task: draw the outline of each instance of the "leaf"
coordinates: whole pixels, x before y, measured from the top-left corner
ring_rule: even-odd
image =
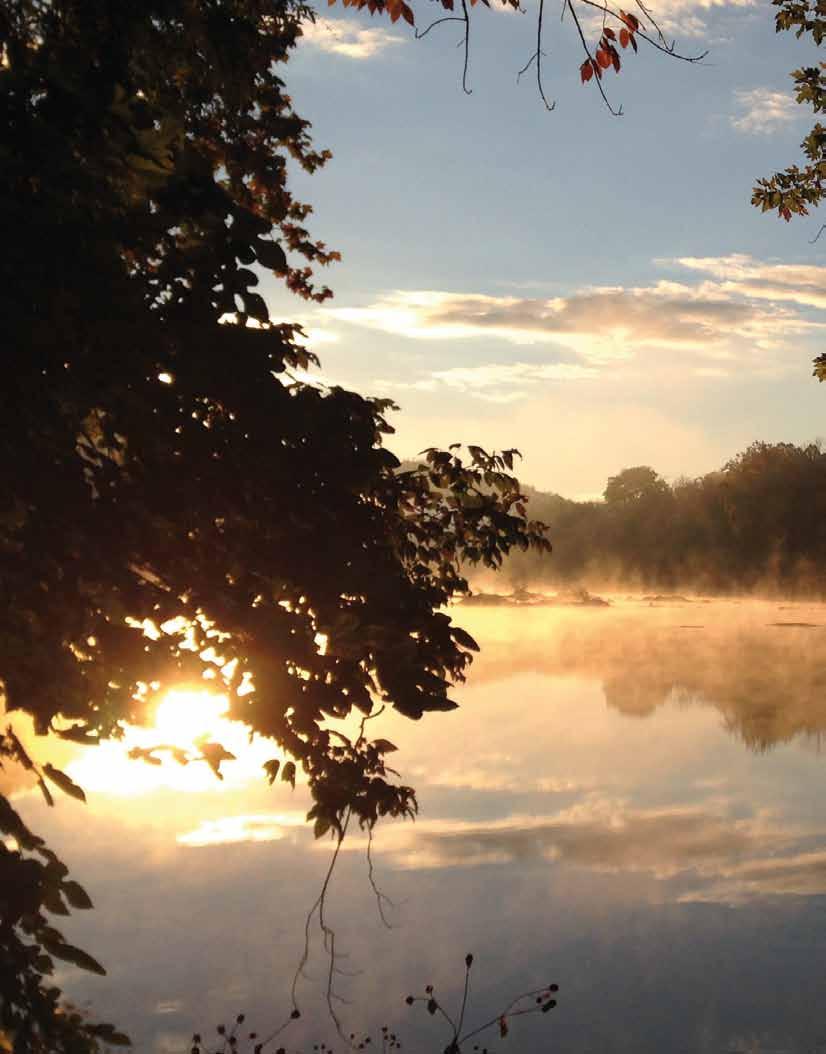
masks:
[[[630,34],[627,28],[623,27],[620,31],[619,38],[620,43],[623,49],[627,47],[630,39]]]
[[[281,762],[279,759],[272,759],[262,764],[267,776],[269,784],[272,785],[277,777]]]
[[[500,1037],[503,1038],[507,1037],[509,1029],[508,1028],[508,1024],[505,1015],[502,1015],[499,1019],[498,1026],[499,1024],[499,1029]]]
[[[61,883],[61,888],[70,905],[76,909],[82,910],[91,909],[93,904],[88,894],[82,886],[77,882],[73,880],[68,880]]]
[[[295,789],[296,771],[296,767],[294,762],[290,761],[284,765],[281,775],[282,781],[289,782],[292,788]]]
[[[611,56],[605,49],[601,48],[596,51],[596,59],[599,66],[603,69],[607,69],[611,64]]]
[[[330,830],[331,826],[330,821],[323,817],[319,817],[315,820],[314,827],[314,836],[317,840],[320,838]]]
[[[78,800],[85,802],[86,798],[83,790],[63,772],[53,767],[50,763],[45,763],[43,770],[46,776],[65,793]]]
[[[466,649],[476,652],[480,651],[479,645],[472,636],[459,626],[453,626],[451,629],[451,635],[455,642]]]
[[[111,1032],[106,1034],[105,1041],[113,1047],[132,1047],[132,1039],[123,1032]]]
[[[207,761],[208,764],[218,778],[223,780],[223,776],[220,771],[220,764],[226,760],[236,760],[236,756],[225,750],[225,748],[219,744],[210,742],[200,744],[203,759]]]
[[[106,969],[96,960],[83,950],[69,944],[55,942],[46,945],[49,951],[55,956],[80,968],[102,976],[106,976]]]
[[[385,739],[378,739],[372,742],[372,746],[380,753],[388,753],[397,751],[398,749],[393,743]]]
[[[61,738],[86,745],[95,745],[99,743],[99,736],[90,732],[81,724],[76,724],[64,729],[56,729],[56,735]]]
[[[402,15],[407,23],[411,26],[415,26],[415,18],[412,9],[402,0],[401,9]]]
[[[45,782],[42,777],[38,776],[38,785],[43,795],[46,802],[50,807],[54,807],[54,799]]]
[[[241,294],[241,299],[244,305],[245,314],[261,322],[265,322],[269,321],[269,313],[265,301],[259,294],[252,292],[245,292]]]
[[[43,904],[50,913],[67,917],[70,913],[63,901],[57,889],[52,888],[46,890],[43,897]]]
[[[277,272],[283,272],[287,270],[287,262],[286,255],[283,248],[278,242],[261,239],[255,240],[255,251],[259,263],[264,267]]]
[[[593,70],[590,58],[581,64],[580,68],[581,82],[584,83],[588,82],[593,76]]]
[[[605,27],[603,31],[604,35],[607,39],[612,40],[612,41],[616,39],[616,35],[614,31],[609,27]]]

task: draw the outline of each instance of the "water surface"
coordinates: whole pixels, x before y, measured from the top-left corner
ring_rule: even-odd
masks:
[[[459,995],[466,951],[475,953],[470,1019],[489,1017],[519,990],[558,981],[559,1005],[553,1013],[519,1023],[495,1049],[585,1051],[812,1051],[826,1044],[826,801],[820,736],[826,728],[826,607],[778,602],[616,599],[610,608],[456,609],[484,649],[457,698],[461,709],[413,723],[389,714],[378,719],[373,732],[398,744],[397,766],[419,792],[420,819],[379,827],[373,847],[376,879],[396,906],[385,910],[393,929],[383,927],[368,877],[363,833],[349,832],[326,906],[347,973],[335,981],[348,1003],[336,1004],[346,1030],[390,1024],[417,1050],[441,1050],[439,1029],[420,1008],[407,1009],[403,996],[434,982],[448,1000]],[[140,1051],[185,1051],[190,1034],[243,1011],[264,1031],[283,1017],[303,943],[303,923],[330,861],[331,843],[315,843],[302,820],[308,804],[305,787],[265,786],[258,767],[272,749],[256,743],[251,756],[227,767],[223,785],[204,769],[140,766],[112,745],[69,761],[69,771],[88,788],[88,806],[64,799],[50,811],[26,788],[15,801],[26,821],[51,841],[92,895],[97,909],[69,921],[65,933],[107,964],[106,979],[63,969],[66,988],[130,1031]],[[317,940],[298,994],[306,1015],[288,1035],[290,1048],[332,1038],[322,999],[328,965]]]

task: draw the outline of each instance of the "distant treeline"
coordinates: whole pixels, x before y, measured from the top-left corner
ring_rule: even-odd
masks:
[[[751,590],[826,595],[826,455],[818,442],[801,447],[792,444],[756,442],[716,471],[695,479],[682,478],[670,485],[648,466],[629,467],[607,481],[603,501],[578,502],[527,487],[529,515],[548,524],[553,554],[515,553],[504,566],[505,579],[515,587],[544,584],[565,586],[573,583],[667,589],[692,588],[705,593]]]

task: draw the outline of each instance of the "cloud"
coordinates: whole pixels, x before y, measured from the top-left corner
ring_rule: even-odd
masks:
[[[408,383],[400,381],[378,380],[377,387],[385,389],[402,388],[424,391],[435,391],[441,387],[472,395],[477,398],[498,403],[508,403],[523,398],[534,382],[578,380],[597,376],[597,370],[592,367],[576,363],[535,363],[516,362],[512,363],[493,363],[485,365],[453,368],[433,371],[428,379]]]
[[[646,6],[653,16],[659,29],[670,38],[675,38],[680,52],[679,42],[686,38],[699,38],[707,35],[709,31],[708,18],[733,10],[739,10],[756,6],[756,0],[659,0],[659,2]],[[637,14],[646,30],[656,35],[656,30],[651,19],[635,9]],[[602,26],[602,15],[596,11],[588,21],[596,28]]]
[[[390,46],[403,43],[403,37],[383,27],[362,28],[354,23],[320,17],[313,23],[307,23],[302,27],[303,38],[308,44],[326,52],[341,55],[354,60],[364,60],[372,57]]]
[[[717,258],[684,258],[670,263],[711,276],[695,284],[661,279],[642,287],[585,287],[568,295],[545,298],[445,292],[437,290],[395,290],[365,306],[323,309],[323,317],[422,342],[483,340],[548,350],[541,361],[485,361],[432,370],[425,375],[382,382],[384,387],[430,391],[449,390],[508,403],[527,394],[536,383],[580,381],[626,365],[646,354],[646,368],[678,370],[708,379],[725,377],[746,363],[751,370],[774,376],[790,367],[785,353],[795,348],[794,339],[821,329],[825,323],[803,316],[791,306],[826,307],[826,268],[763,264],[745,255]]]
[[[491,338],[523,345],[553,343],[587,357],[588,362],[604,364],[631,358],[634,348],[642,345],[683,348],[721,344],[725,337],[772,330],[777,319],[762,311],[709,292],[702,294],[692,287],[671,282],[660,282],[648,288],[601,287],[584,290],[571,296],[546,299],[490,296],[481,294],[456,294],[434,291],[397,291],[365,308],[331,308],[326,312],[337,320],[419,340],[444,340]]]
[[[177,835],[176,840],[179,845],[191,847],[199,847],[246,842],[269,842],[281,840],[289,828],[304,828],[306,821],[304,815],[299,813],[275,814],[234,815],[203,820],[198,827],[188,832]]]
[[[709,275],[719,283],[716,288],[722,295],[773,301],[784,301],[826,310],[826,266],[783,264],[761,262],[746,254],[732,254],[724,257],[682,257],[673,262],[684,268]]]
[[[800,118],[800,107],[787,92],[778,91],[763,87],[748,90],[735,90],[734,97],[739,113],[730,117],[731,125],[739,131],[751,135],[768,135]]]

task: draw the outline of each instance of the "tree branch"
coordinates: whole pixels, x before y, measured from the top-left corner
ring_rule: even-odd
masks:
[[[595,67],[594,74],[594,79],[604,102],[607,108],[612,115],[617,117],[622,116],[622,108],[615,110],[609,100],[602,85],[601,72],[597,72],[597,65],[588,47],[578,16],[571,0],[567,0],[567,4],[573,18],[580,37],[583,48],[591,64]],[[600,7],[595,2],[592,6]]]

